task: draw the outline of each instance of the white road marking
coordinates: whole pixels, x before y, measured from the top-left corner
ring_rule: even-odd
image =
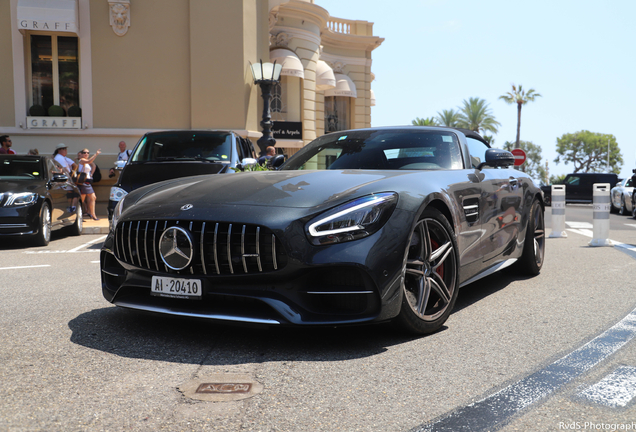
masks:
[[[83,245],[77,247],[73,249],[69,250],[69,252],[76,252],[93,244],[103,240],[108,236],[105,235],[101,237],[100,237],[89,242]]]
[[[100,237],[82,245],[70,250],[54,250],[32,251],[25,251],[24,254],[42,254],[63,253],[73,253],[96,252],[100,252],[100,249],[84,249],[93,244],[104,240],[108,236],[104,235],[104,236]]]
[[[567,222],[566,220],[566,225],[571,228],[576,229],[590,229],[594,228],[592,223],[584,222]]]
[[[580,234],[588,237],[593,238],[593,231],[588,229],[568,229],[568,231]]]
[[[100,261],[98,260],[96,261],[91,261],[91,263],[100,263]]]
[[[636,224],[626,224],[624,225],[632,227],[636,228]]]
[[[636,396],[636,367],[627,366],[623,366],[618,368],[611,374],[607,376],[602,380],[579,394],[579,396],[597,403],[605,405],[614,408],[627,406]]]
[[[8,267],[0,268],[0,270],[22,269],[34,268],[49,267],[52,265],[33,265],[31,266],[22,266]]]
[[[22,253],[29,254],[55,254],[70,253],[74,253],[99,252],[101,251],[96,249],[94,250],[82,250],[74,251],[58,250],[50,251],[46,250],[42,251],[26,251]]]

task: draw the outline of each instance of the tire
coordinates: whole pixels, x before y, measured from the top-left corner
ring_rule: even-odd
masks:
[[[636,204],[632,198],[632,218],[636,219]]]
[[[627,211],[625,205],[624,196],[621,195],[621,205],[619,210],[619,214],[622,215],[627,215]]]
[[[545,254],[545,228],[544,211],[539,201],[535,199],[532,205],[528,221],[522,255],[517,262],[517,270],[521,273],[533,276],[538,275],[543,265]]]
[[[79,202],[77,207],[76,214],[76,219],[75,223],[71,226],[69,227],[70,231],[70,234],[74,236],[79,236],[82,234],[83,226],[83,221],[82,206]]]
[[[39,246],[46,246],[49,244],[51,236],[51,215],[50,208],[48,203],[44,202],[42,206],[39,219],[39,223],[38,232],[35,236],[35,244]]]
[[[428,334],[440,329],[450,315],[457,298],[459,286],[459,262],[456,238],[453,230],[446,218],[436,209],[430,208],[425,210],[413,230],[405,253],[402,274],[402,303],[400,312],[395,321],[402,329],[415,334]]]
[[[551,206],[551,195],[544,195],[544,202],[545,206]]]

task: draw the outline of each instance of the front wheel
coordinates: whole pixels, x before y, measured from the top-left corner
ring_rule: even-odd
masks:
[[[438,210],[432,208],[425,210],[421,218],[414,227],[405,255],[402,273],[402,292],[403,296],[400,314],[396,319],[397,324],[410,333],[421,334],[431,333],[439,329],[448,318],[453,308],[458,295],[459,271],[457,245],[454,233],[448,221]]]
[[[38,232],[35,237],[35,241],[36,245],[41,246],[46,246],[49,244],[51,235],[51,224],[52,226],[50,208],[48,203],[44,202],[41,209],[39,221],[39,228]]]
[[[544,260],[545,248],[545,234],[544,211],[539,201],[535,199],[532,205],[527,226],[523,250],[521,258],[517,261],[517,267],[520,272],[530,275],[535,275],[539,274]]]
[[[73,225],[69,227],[70,229],[70,234],[75,236],[79,236],[82,234],[83,226],[83,215],[82,206],[81,202],[79,202],[77,207],[76,214],[76,219]]]

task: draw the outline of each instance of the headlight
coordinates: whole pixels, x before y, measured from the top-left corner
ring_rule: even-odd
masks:
[[[6,206],[17,206],[28,205],[33,203],[37,200],[38,194],[36,193],[31,193],[25,192],[27,193],[19,193],[10,195],[7,201]]]
[[[109,200],[113,201],[118,202],[122,200],[128,193],[124,189],[117,187],[111,187]]]
[[[398,197],[396,193],[378,193],[357,199],[330,210],[311,220],[306,226],[307,235],[313,245],[323,245],[356,240],[371,235],[379,230],[386,222],[391,215],[397,203]]]
[[[113,212],[113,214],[111,224],[111,229],[114,231],[116,228],[118,220],[123,210],[124,197],[122,197],[117,204]]]

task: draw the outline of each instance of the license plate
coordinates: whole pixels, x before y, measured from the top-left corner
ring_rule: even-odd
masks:
[[[198,299],[202,299],[202,285],[201,280],[180,278],[165,277],[153,276],[151,283],[151,295],[158,296],[175,298]]]

